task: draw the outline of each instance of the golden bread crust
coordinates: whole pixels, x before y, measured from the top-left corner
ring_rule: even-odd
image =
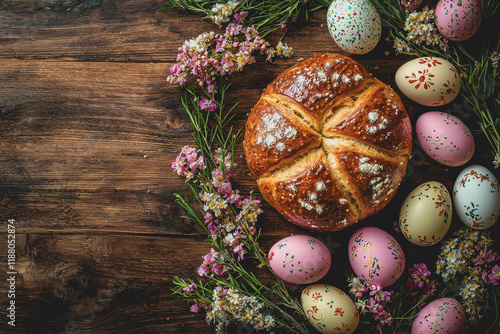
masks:
[[[244,149],[248,165],[257,182],[263,198],[289,220],[301,226],[320,231],[332,231],[341,229],[380,211],[394,195],[405,173],[412,143],[410,120],[400,98],[389,86],[372,77],[362,66],[350,58],[335,54],[321,54],[310,58],[283,72],[266,89],[250,114],[246,126]]]

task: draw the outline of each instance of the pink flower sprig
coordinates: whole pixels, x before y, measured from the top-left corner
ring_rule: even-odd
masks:
[[[257,229],[253,228],[258,216],[262,211],[260,208],[260,201],[255,199],[251,196],[241,196],[240,191],[234,189],[230,181],[230,170],[234,165],[231,159],[231,152],[227,153],[223,160],[221,157],[221,151],[217,150],[214,155],[214,159],[220,166],[212,171],[210,181],[213,188],[217,192],[204,192],[200,194],[200,198],[203,204],[203,208],[205,212],[204,223],[212,235],[213,240],[220,240],[236,255],[238,261],[244,260],[244,256],[247,252],[244,242],[247,237],[247,233],[255,234]],[[232,205],[239,211],[235,217],[233,211],[228,209]]]
[[[197,285],[193,283],[181,289],[185,292],[188,293],[190,293],[197,289]]]
[[[437,289],[435,280],[431,281],[427,278],[432,274],[427,268],[426,263],[419,263],[408,269],[410,276],[407,281],[407,286],[412,290],[417,290],[422,288],[425,295],[431,296],[435,295]]]
[[[412,12],[417,10],[420,6],[422,2],[422,0],[402,0],[401,3],[401,4],[405,9],[407,11]]]
[[[199,107],[201,111],[207,111],[212,112],[216,110],[217,108],[217,104],[211,99],[203,96],[199,100],[197,97],[192,100],[196,102],[197,102]]]
[[[487,250],[487,247],[482,248],[476,245],[475,249],[478,253],[476,257],[472,259],[472,263],[476,269],[481,275],[482,280],[487,284],[496,286],[499,284],[500,276],[500,268],[497,263],[500,259],[498,253],[491,250]]]
[[[188,81],[187,76],[190,74],[195,76],[198,83],[209,93],[217,92],[216,77],[221,77],[227,74],[242,70],[245,65],[255,62],[253,54],[255,52],[263,53],[270,44],[260,37],[258,32],[253,25],[248,26],[244,26],[246,16],[248,12],[234,13],[234,21],[227,26],[224,34],[218,34],[213,32],[203,33],[194,39],[186,40],[184,44],[179,48],[179,53],[177,57],[177,63],[170,68],[170,74],[166,80],[170,83],[178,83],[181,87]],[[213,105],[206,105],[207,110],[213,108]]]
[[[500,274],[500,266],[496,265],[495,266],[491,268],[491,270],[489,274],[485,271],[481,272],[483,280],[488,284],[496,286],[499,284]]]
[[[371,329],[381,333],[385,327],[391,327],[395,321],[392,316],[386,309],[387,303],[391,301],[395,291],[385,291],[379,286],[366,284],[359,278],[354,276],[348,280],[351,294],[353,297],[357,309],[363,314],[369,313],[373,316],[375,323]]]
[[[200,151],[195,149],[188,146],[184,146],[180,153],[172,164],[172,169],[179,175],[186,176],[186,181],[190,180],[200,171],[205,168],[204,157],[200,153]]]
[[[227,270],[226,266],[225,266],[216,262],[219,259],[224,260],[224,256],[217,252],[212,248],[209,253],[203,256],[203,262],[200,266],[197,271],[200,276],[206,276],[214,274],[222,277]]]
[[[186,182],[191,182],[200,186],[199,198],[203,206],[203,223],[209,231],[214,242],[219,242],[235,256],[237,261],[243,260],[248,252],[245,243],[249,233],[254,236],[257,231],[254,226],[261,211],[260,206],[260,201],[250,196],[241,196],[239,190],[234,189],[230,181],[231,175],[230,170],[234,165],[231,152],[224,154],[220,148],[213,153],[213,159],[218,166],[209,173],[202,172],[205,168],[204,157],[197,150],[186,145],[171,166],[177,174],[186,176]],[[205,276],[214,274],[222,277],[227,269],[216,262],[218,258],[224,260],[224,256],[212,249],[210,253],[204,256],[202,265],[198,269],[198,275]]]

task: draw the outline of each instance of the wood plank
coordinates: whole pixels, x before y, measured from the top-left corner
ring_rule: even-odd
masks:
[[[197,267],[184,261],[193,258],[200,259],[209,249],[201,244],[200,240],[190,238],[174,239],[157,237],[124,236],[104,235],[100,236],[79,234],[62,236],[51,234],[35,235],[18,233],[16,237],[17,247],[16,274],[16,331],[45,333],[94,332],[106,331],[123,333],[142,332],[179,332],[196,333],[202,328],[208,329],[203,316],[187,313],[186,304],[183,300],[173,297],[171,293],[173,275],[191,276]],[[0,238],[1,256],[6,259],[6,245],[5,238]],[[8,291],[7,282],[2,272],[0,291]],[[182,265],[178,262],[183,258]]]

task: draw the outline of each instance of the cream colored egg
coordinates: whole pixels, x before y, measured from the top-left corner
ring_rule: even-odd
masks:
[[[401,230],[406,238],[414,244],[421,246],[430,246],[439,242],[446,234],[449,228],[452,217],[452,204],[450,194],[444,185],[438,182],[433,181],[421,184],[410,193],[405,200],[400,210],[399,223]]]
[[[315,284],[309,286],[303,290],[301,297],[301,301],[303,309],[311,324],[322,333],[328,334],[331,333],[344,333],[346,334],[353,333],[357,327],[359,322],[359,314],[353,302],[349,296],[341,290],[333,286],[324,284]]]
[[[449,62],[442,58],[428,57],[417,58],[402,65],[396,73],[395,80],[398,87],[402,93],[412,100],[420,104],[428,106],[437,106],[444,105],[452,101],[458,94],[460,90],[460,78],[458,70]]]

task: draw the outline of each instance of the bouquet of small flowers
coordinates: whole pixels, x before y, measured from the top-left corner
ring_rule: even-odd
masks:
[[[187,198],[175,194],[177,202],[188,214],[184,218],[195,221],[207,232],[212,248],[202,259],[202,263],[197,270],[198,275],[206,279],[197,281],[175,277],[175,293],[183,296],[192,304],[191,311],[196,312],[205,308],[207,322],[215,327],[217,332],[224,332],[231,323],[250,327],[256,330],[269,330],[285,327],[289,333],[306,333],[305,317],[299,302],[289,294],[283,281],[275,276],[276,282],[271,286],[264,285],[244,264],[245,259],[252,259],[258,268],[267,267],[268,261],[258,242],[259,230],[254,226],[261,211],[259,200],[252,195],[243,196],[231,183],[231,170],[235,165],[233,160],[234,146],[239,137],[239,133],[234,133],[230,125],[231,117],[224,113],[224,99],[228,86],[219,82],[219,94],[203,91],[201,98],[193,88],[186,88],[188,95],[180,101],[193,123],[195,131],[193,135],[200,149],[185,146],[172,165],[172,169],[179,175],[185,177],[185,182],[190,188],[201,209],[196,210]],[[204,100],[208,100],[214,104],[214,108],[204,108],[200,102]]]

